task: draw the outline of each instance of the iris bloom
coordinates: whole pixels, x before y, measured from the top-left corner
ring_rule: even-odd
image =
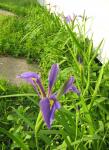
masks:
[[[59,101],[58,103],[57,96],[59,94],[55,93],[52,93],[52,88],[56,80],[57,74],[58,76],[59,68],[58,64],[53,64],[49,73],[48,80],[49,81],[48,86],[48,90],[47,94],[46,94],[43,86],[41,82],[40,75],[36,73],[32,72],[26,72],[22,74],[17,76],[17,78],[21,78],[25,80],[31,84],[32,84],[32,85],[40,98],[41,99],[39,104],[40,106],[41,111],[43,116],[43,118],[48,128],[50,128],[53,120],[54,118],[55,111],[61,107]],[[79,92],[77,88],[73,85],[74,79],[73,77],[70,77],[66,82],[63,87],[60,93],[62,94],[60,95],[62,95],[68,92],[69,91],[75,92],[75,93],[79,94]]]
[[[70,23],[72,20],[71,16],[69,15],[65,17],[66,23]]]

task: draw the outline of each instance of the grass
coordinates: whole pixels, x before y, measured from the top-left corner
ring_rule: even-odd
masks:
[[[59,18],[54,15],[49,13],[46,9],[41,7],[34,1],[0,0],[0,7],[14,12],[17,15],[8,17],[4,16],[0,16],[1,37],[0,38],[0,55],[10,55],[16,57],[25,57],[28,61],[38,63],[41,69],[42,80],[46,88],[47,86],[47,78],[49,69],[53,63],[59,63],[61,70],[57,82],[53,90],[58,90],[63,82],[72,74],[75,78],[75,84],[81,92],[80,98],[75,94],[70,93],[64,96],[59,100],[62,106],[60,110],[56,112],[55,120],[50,131],[46,128],[45,124],[42,124],[38,133],[37,134],[37,139],[35,139],[35,124],[39,110],[39,99],[34,91],[26,85],[17,88],[15,85],[11,85],[6,81],[0,80],[0,113],[1,111],[0,120],[0,149],[12,149],[36,149],[37,146],[39,149],[64,150],[68,149],[81,150],[108,150],[109,144],[109,112],[108,110],[109,104],[108,100],[109,96],[109,79],[108,75],[109,69],[109,64],[101,65],[97,58],[96,58],[102,44],[102,40],[96,49],[93,47],[93,39],[88,38],[85,31],[81,33],[75,33],[75,30],[78,26],[73,21],[70,25],[61,22]],[[83,27],[80,24],[79,28]]]
[[[56,17],[52,15],[50,15],[45,9],[43,12],[43,8],[38,5],[34,5],[36,6],[25,7],[25,8],[23,12],[26,13],[26,16],[22,16],[18,13],[16,17],[5,17],[3,20],[3,16],[0,17],[2,21],[0,26],[2,26],[1,34],[2,33],[3,33],[0,39],[1,46],[0,49],[0,53],[3,54],[7,54],[12,55],[16,57],[21,56],[26,57],[28,60],[38,62],[40,59],[40,53],[43,53],[44,49],[44,47],[48,47],[50,41],[52,41],[53,37],[58,31],[61,25],[59,26],[60,23],[55,21],[56,19]],[[19,5],[15,5],[16,6],[15,13],[17,13],[17,10],[24,9],[24,6],[20,6],[20,9],[19,9]],[[13,5],[9,4],[11,5],[7,4],[10,9]],[[3,2],[2,7],[5,6]],[[5,24],[3,27],[2,24]]]

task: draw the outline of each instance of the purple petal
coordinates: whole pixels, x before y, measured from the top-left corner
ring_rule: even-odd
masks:
[[[58,99],[56,99],[57,93],[56,91],[55,93],[54,93],[51,95],[50,95],[49,99],[53,99],[54,101]]]
[[[51,93],[52,86],[53,86],[56,80],[57,75],[59,71],[59,65],[57,64],[53,64],[49,73],[49,77],[48,78],[49,82],[48,89],[48,95],[52,94]]]
[[[50,97],[50,101],[52,101],[53,99],[54,102],[51,108],[50,121],[50,126],[52,124],[54,117],[54,116],[56,109],[60,109],[61,105],[60,104],[56,98],[56,93],[52,94]]]
[[[73,85],[74,79],[75,78],[71,77],[70,78],[66,84],[64,88],[64,94],[70,91],[77,93],[79,95],[80,95],[80,91]]]
[[[66,22],[68,23],[72,22],[70,21],[72,20],[70,15],[69,15],[65,17]]]
[[[32,78],[39,79],[40,79],[40,78],[39,74],[33,73],[35,72],[27,72],[23,73],[19,75],[17,75],[17,78],[21,78],[27,80],[28,82],[28,79]]]
[[[40,95],[36,87],[35,83],[33,79],[38,80],[36,79],[40,79],[40,76],[37,74],[33,72],[26,72],[24,73],[23,73],[19,75],[16,76],[16,78],[21,78],[28,82],[28,83],[32,84],[35,90],[38,94],[39,97]]]
[[[50,106],[49,99],[47,98],[43,99],[40,101],[40,108],[45,122],[48,128],[52,127],[50,125]]]
[[[49,99],[50,99],[51,102],[53,99],[54,103],[57,103],[55,104],[57,109],[59,109],[61,107],[59,102],[58,101],[56,97],[56,93],[55,93],[51,95]]]
[[[17,78],[21,78],[25,80],[29,83],[33,85],[34,89],[37,91],[39,96],[40,96],[40,95],[36,87],[38,86],[40,90],[40,92],[42,96],[43,97],[47,96],[46,95],[43,87],[41,83],[39,74],[37,74],[33,72],[27,72],[23,73],[17,76]]]
[[[74,86],[72,86],[70,90],[73,92],[78,93],[76,94],[80,95],[80,91]]]
[[[40,80],[39,79],[36,81],[40,91],[42,97],[46,97],[46,94],[44,89]]]
[[[67,82],[64,88],[64,94],[68,92],[69,90],[69,88],[70,90],[74,81],[74,79],[75,78],[71,77],[70,78]]]
[[[51,125],[54,119],[55,112],[58,108],[59,110],[61,106],[59,102],[58,101],[54,101],[54,103],[51,109],[50,116],[50,125]]]

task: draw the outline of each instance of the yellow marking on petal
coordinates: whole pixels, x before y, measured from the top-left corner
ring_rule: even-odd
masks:
[[[41,90],[39,86],[36,81],[36,78],[32,78],[32,79],[36,85],[39,91],[41,96],[44,97],[44,95]]]
[[[33,81],[36,81],[36,78],[32,78]]]
[[[50,102],[50,107],[51,109],[54,103],[54,100],[51,99]]]

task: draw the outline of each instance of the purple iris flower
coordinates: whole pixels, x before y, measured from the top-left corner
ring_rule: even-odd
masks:
[[[70,23],[72,20],[71,16],[69,15],[65,17],[66,23]]]
[[[54,119],[54,115],[56,110],[60,108],[61,106],[57,99],[57,95],[59,94],[55,93],[52,93],[52,88],[56,80],[57,74],[58,76],[59,69],[59,65],[57,64],[53,64],[49,73],[48,80],[49,81],[48,86],[48,90],[47,94],[46,94],[43,86],[41,82],[40,75],[36,73],[32,72],[26,72],[22,74],[17,76],[17,78],[21,78],[25,80],[31,84],[32,84],[32,85],[37,92],[40,98],[41,99],[39,104],[40,106],[41,111],[43,116],[43,118],[48,128],[50,128],[52,123]],[[79,95],[80,93],[77,88],[73,85],[74,79],[73,77],[70,77],[65,84],[64,87],[63,91],[61,92],[61,96],[62,95],[70,91],[72,91],[78,94]]]

